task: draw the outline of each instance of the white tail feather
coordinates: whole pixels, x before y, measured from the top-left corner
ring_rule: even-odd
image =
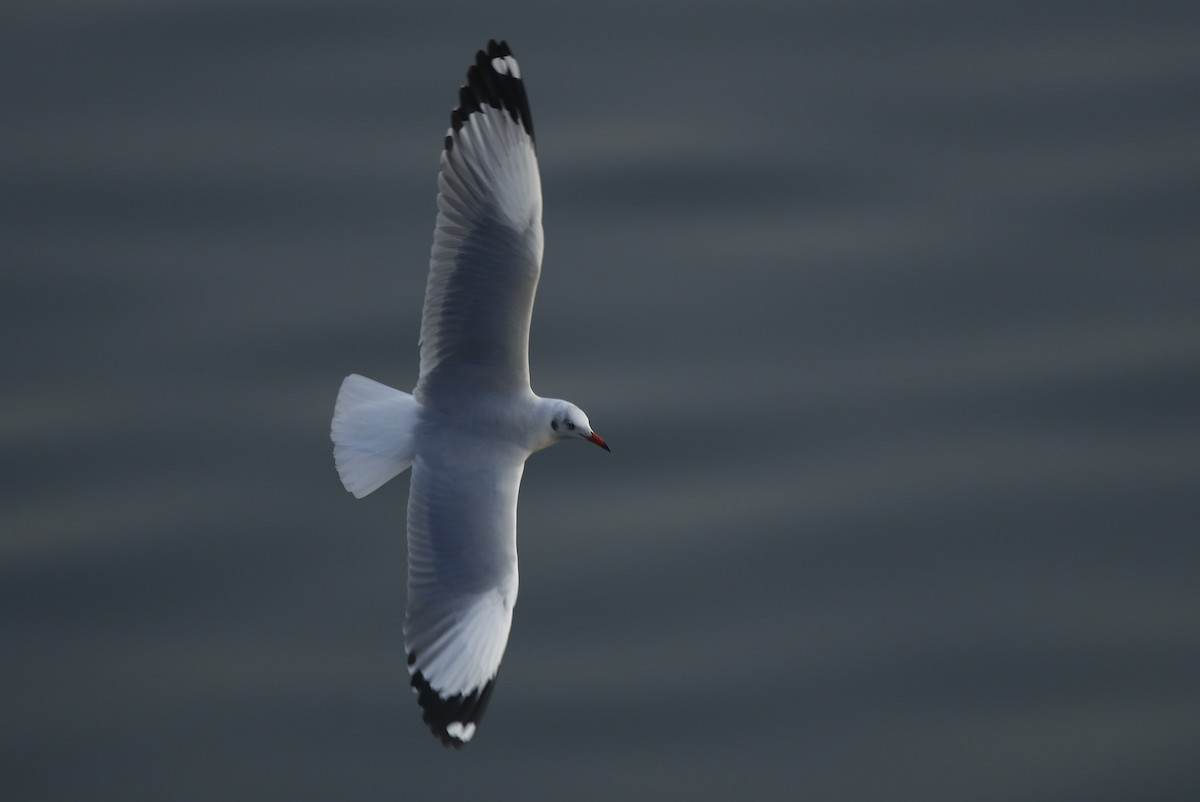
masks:
[[[359,375],[350,375],[343,381],[337,398],[331,429],[336,467],[345,488],[357,498],[366,496],[408,468],[414,459],[414,438],[420,404],[411,395]]]

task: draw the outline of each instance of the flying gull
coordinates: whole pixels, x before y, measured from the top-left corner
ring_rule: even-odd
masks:
[[[580,408],[564,400],[540,398],[531,391],[528,361],[529,326],[543,252],[542,203],[533,126],[520,68],[506,43],[490,41],[469,69],[440,158],[438,209],[421,325],[419,379],[411,395],[358,375],[349,375],[340,387],[331,427],[336,467],[346,489],[360,499],[408,468],[412,470],[408,508],[408,595],[405,630],[408,671],[426,724],[445,745],[459,747],[470,741],[488,704],[509,635],[517,595],[516,510],[524,463],[531,454],[563,440],[585,440],[609,450]]]

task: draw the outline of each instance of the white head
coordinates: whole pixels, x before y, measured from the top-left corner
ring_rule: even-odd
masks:
[[[579,407],[566,401],[554,400],[548,406],[550,420],[546,423],[549,428],[549,445],[559,440],[581,439],[595,444],[610,452],[605,440],[593,431],[587,416]]]

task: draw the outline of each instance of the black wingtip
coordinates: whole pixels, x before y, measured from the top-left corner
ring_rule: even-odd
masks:
[[[461,693],[445,698],[434,690],[421,671],[417,670],[412,673],[411,684],[418,697],[418,703],[422,710],[423,721],[444,746],[460,749],[472,738],[490,700],[495,684],[495,676],[483,686],[465,695]],[[408,664],[412,666],[415,662],[415,654],[409,654]]]
[[[466,85],[462,86],[459,92],[459,105],[451,112],[451,127],[453,134],[446,137],[445,150],[452,150],[454,137],[473,114],[478,113],[485,105],[508,112],[513,121],[521,125],[531,140],[535,140],[532,119],[520,68],[506,41],[489,40],[486,50],[478,51],[473,64],[468,68]]]

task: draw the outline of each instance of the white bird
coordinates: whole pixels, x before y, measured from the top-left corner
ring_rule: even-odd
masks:
[[[531,391],[528,362],[529,326],[543,252],[542,202],[532,120],[519,66],[505,42],[490,41],[469,69],[441,152],[437,217],[421,326],[419,379],[411,395],[358,375],[349,375],[340,387],[331,427],[336,467],[346,489],[360,499],[412,466],[408,511],[408,595],[405,630],[408,671],[426,723],[444,744],[461,747],[472,738],[490,698],[509,634],[518,588],[515,511],[525,462],[532,454],[562,440],[585,440],[609,450],[580,408],[564,400],[540,398]]]

